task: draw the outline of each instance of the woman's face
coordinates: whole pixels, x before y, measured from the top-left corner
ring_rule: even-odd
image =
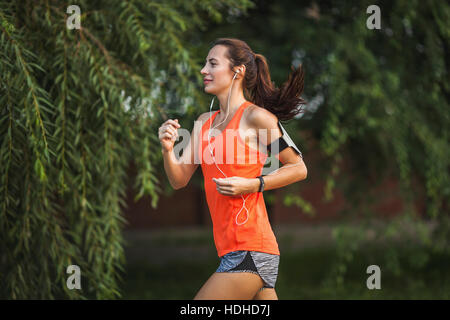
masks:
[[[206,60],[205,66],[202,68],[201,73],[204,77],[204,88],[205,92],[216,95],[226,92],[228,90],[234,75],[234,72],[230,68],[230,60],[226,57],[227,47],[222,45],[216,45],[210,50]]]

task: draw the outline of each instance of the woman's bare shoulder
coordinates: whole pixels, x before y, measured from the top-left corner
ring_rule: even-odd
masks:
[[[248,107],[248,113],[247,120],[250,125],[255,128],[264,128],[268,129],[273,128],[278,128],[278,118],[273,113],[266,109],[254,104]]]

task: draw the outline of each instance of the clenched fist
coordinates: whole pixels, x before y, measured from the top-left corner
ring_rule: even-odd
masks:
[[[159,129],[159,139],[162,147],[164,151],[170,151],[173,149],[174,143],[178,135],[177,129],[180,128],[180,124],[178,123],[178,119],[173,120],[169,119],[163,123]]]

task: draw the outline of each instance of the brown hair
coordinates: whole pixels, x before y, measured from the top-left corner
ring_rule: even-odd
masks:
[[[307,102],[301,97],[304,87],[304,71],[301,64],[297,69],[292,68],[292,72],[286,82],[279,88],[275,87],[271,79],[266,58],[260,54],[255,54],[247,44],[242,40],[230,38],[220,38],[213,41],[213,46],[218,45],[224,45],[228,48],[227,56],[231,62],[230,69],[240,65],[245,65],[246,69],[243,81],[244,92],[251,102],[270,111],[280,120],[289,120],[302,111],[301,109],[297,109],[298,106]]]

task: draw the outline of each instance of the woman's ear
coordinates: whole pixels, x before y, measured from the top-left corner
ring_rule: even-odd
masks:
[[[245,65],[241,65],[241,66],[235,68],[234,71],[236,74],[242,76],[240,77],[244,77],[246,68],[245,69]]]

